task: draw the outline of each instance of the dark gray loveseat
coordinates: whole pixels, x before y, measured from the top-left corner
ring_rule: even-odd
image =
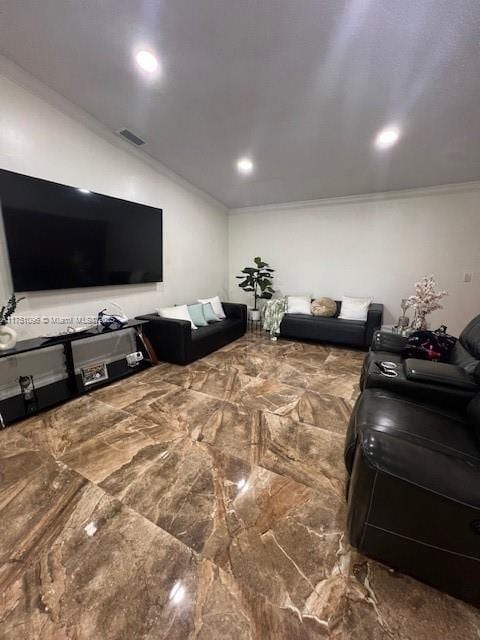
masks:
[[[383,315],[383,304],[372,303],[369,308],[368,315],[366,321],[339,319],[341,301],[336,301],[337,311],[335,317],[322,317],[303,314],[285,314],[280,326],[280,335],[287,338],[298,339],[303,339],[322,342],[334,343],[365,348],[370,346],[375,331],[381,327]]]

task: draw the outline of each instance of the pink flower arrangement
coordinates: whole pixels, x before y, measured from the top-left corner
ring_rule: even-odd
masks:
[[[438,292],[435,289],[436,284],[433,276],[424,276],[420,281],[415,283],[415,295],[407,297],[407,306],[415,308],[415,317],[412,323],[412,327],[417,330],[422,330],[427,328],[426,321],[426,316],[436,310],[443,308],[439,301],[449,293],[443,290]]]

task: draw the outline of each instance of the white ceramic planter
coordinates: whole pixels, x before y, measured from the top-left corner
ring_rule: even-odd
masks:
[[[6,350],[14,348],[16,344],[17,340],[17,335],[15,330],[10,327],[6,325],[0,325],[0,350]]]
[[[250,312],[250,318],[252,321],[256,321],[260,320],[260,312],[259,310],[251,309]]]

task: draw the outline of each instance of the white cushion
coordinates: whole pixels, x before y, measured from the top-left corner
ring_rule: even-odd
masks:
[[[311,310],[311,296],[287,296],[287,313],[292,314],[299,314],[312,315]]]
[[[366,321],[369,307],[373,299],[374,298],[356,298],[345,296],[343,296],[339,318],[342,319]]]
[[[191,324],[192,329],[197,329],[197,327],[193,322],[190,315],[186,304],[172,307],[167,307],[159,309],[157,311],[160,317],[172,319],[177,319],[189,321]]]
[[[221,319],[226,318],[219,296],[214,297],[205,299],[198,299],[198,302],[204,304],[211,303],[214,313]]]

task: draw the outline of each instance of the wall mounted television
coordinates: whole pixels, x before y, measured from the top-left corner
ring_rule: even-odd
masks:
[[[0,169],[0,204],[14,290],[20,292],[86,287],[161,282],[163,273],[162,210],[156,208],[39,179]]]

